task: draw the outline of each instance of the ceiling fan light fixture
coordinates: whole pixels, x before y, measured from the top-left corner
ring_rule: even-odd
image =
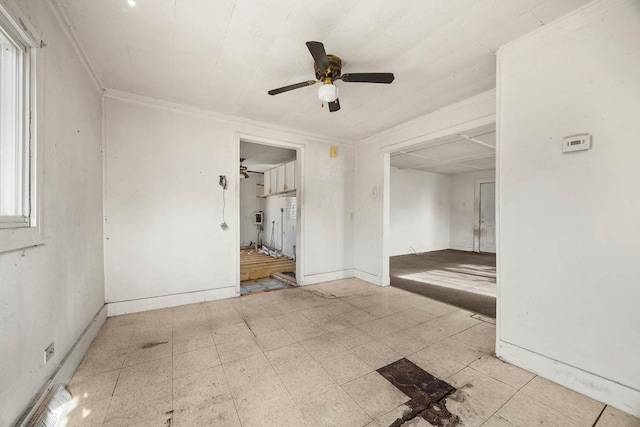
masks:
[[[331,83],[326,83],[318,88],[318,95],[319,99],[323,101],[328,103],[333,102],[338,98],[338,87]]]

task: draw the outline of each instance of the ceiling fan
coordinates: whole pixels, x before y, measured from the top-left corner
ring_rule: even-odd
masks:
[[[245,158],[240,158],[240,179],[243,179],[250,178],[250,176],[248,172],[256,174],[265,174],[262,172],[248,170],[248,167],[243,165],[243,162],[247,159]]]
[[[340,110],[340,103],[338,97],[338,89],[334,82],[338,80],[345,82],[374,83],[380,83],[389,84],[393,82],[394,78],[393,73],[355,73],[341,74],[342,61],[340,57],[330,54],[326,54],[324,46],[321,42],[313,41],[308,41],[306,44],[314,60],[314,65],[316,80],[311,80],[290,85],[268,91],[268,95],[274,95],[300,88],[313,85],[320,81],[324,84],[318,88],[318,95],[321,100],[328,103],[330,113]]]

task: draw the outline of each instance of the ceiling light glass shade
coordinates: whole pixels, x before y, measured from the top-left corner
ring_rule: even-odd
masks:
[[[324,84],[318,88],[318,95],[321,100],[328,103],[333,102],[338,98],[338,89],[336,85],[330,84]]]

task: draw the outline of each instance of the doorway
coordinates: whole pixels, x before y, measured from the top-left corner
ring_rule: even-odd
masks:
[[[495,197],[495,178],[479,178],[475,180],[474,205],[474,238],[473,251],[494,254],[496,253],[496,220]]]
[[[240,158],[239,213],[240,218],[239,243],[240,251],[239,294],[244,295],[260,292],[265,292],[297,286],[297,254],[299,230],[298,217],[298,195],[297,150],[295,149],[247,141],[240,139]]]

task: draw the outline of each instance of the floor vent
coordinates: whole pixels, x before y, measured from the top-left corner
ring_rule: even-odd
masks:
[[[72,398],[71,394],[67,390],[63,384],[56,384],[51,389],[44,400],[28,423],[25,425],[28,427],[55,427],[66,415],[68,405]]]

